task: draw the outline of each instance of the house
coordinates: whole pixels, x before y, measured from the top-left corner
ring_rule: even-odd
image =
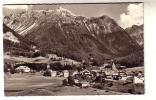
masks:
[[[113,73],[112,76],[113,80],[118,80],[122,78],[120,75],[119,77],[119,73]]]
[[[126,66],[120,66],[120,68],[121,70],[126,69]]]
[[[133,79],[133,83],[136,84],[144,83],[144,79],[143,78],[139,78],[135,76]]]
[[[56,71],[52,71],[51,69],[51,75],[52,77],[56,77],[57,76],[57,72]]]
[[[57,77],[63,77],[64,75],[63,71],[57,71]]]
[[[110,65],[108,65],[104,67],[105,71],[110,72],[108,71],[112,71],[112,66]]]
[[[126,72],[122,71],[120,71],[118,72],[121,77],[127,77],[127,76]]]
[[[99,70],[93,69],[95,70],[91,70],[91,74],[93,78],[94,77],[101,75],[99,73]]]
[[[68,70],[64,70],[63,73],[64,78],[65,77],[69,77],[69,71]]]
[[[21,72],[28,73],[32,70],[27,66],[20,66],[15,69],[17,72]]]
[[[91,74],[89,70],[86,69],[81,72],[83,75],[90,75]]]
[[[48,65],[47,63],[47,69],[51,68],[50,67],[49,63]]]
[[[104,63],[103,66],[104,67],[108,66],[109,64],[108,63]]]
[[[90,87],[90,86],[89,82],[86,81],[82,81],[81,84],[81,88],[85,88]]]
[[[134,84],[144,84],[144,78],[139,78],[135,76],[130,76],[128,77],[127,77],[126,81],[131,82]]]
[[[126,66],[123,66],[119,64],[115,64],[117,69],[119,70],[123,70],[126,69]]]

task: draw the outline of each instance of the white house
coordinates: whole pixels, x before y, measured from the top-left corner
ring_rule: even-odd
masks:
[[[14,70],[21,71],[22,71],[26,73],[29,73],[31,69],[27,66],[20,66]]]
[[[135,84],[144,83],[144,79],[142,78],[134,77],[133,80],[134,85]]]
[[[51,75],[52,77],[56,77],[57,76],[57,72],[55,71],[51,71]]]
[[[68,70],[64,70],[63,72],[63,76],[66,77],[70,76],[69,75],[69,71]]]

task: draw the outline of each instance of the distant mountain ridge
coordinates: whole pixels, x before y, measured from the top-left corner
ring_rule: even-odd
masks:
[[[144,25],[139,25],[141,26],[135,25],[133,25],[133,26],[125,29],[128,34],[129,32],[129,34],[132,38],[133,39],[141,46],[145,45],[144,44],[144,28],[143,30]]]
[[[106,58],[110,58],[119,57],[125,56],[129,54],[137,51],[141,49],[140,45],[133,40],[126,31],[122,28],[111,18],[107,16],[103,16],[95,18],[86,18],[82,16],[77,16],[68,10],[67,10],[63,8],[58,8],[60,9],[52,10],[33,10],[16,14],[14,14],[10,16],[5,16],[3,22],[8,26],[25,38],[31,41],[42,51],[48,53],[54,53],[67,57],[81,60],[84,59],[88,59],[90,56],[98,60],[102,60]]]

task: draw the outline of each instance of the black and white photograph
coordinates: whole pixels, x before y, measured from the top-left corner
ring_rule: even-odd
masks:
[[[145,88],[144,59],[144,2],[119,2],[117,3],[63,3],[35,4],[4,4],[2,7],[3,44],[3,60],[4,64],[3,68],[4,78],[4,96],[69,96],[102,95],[145,95]]]

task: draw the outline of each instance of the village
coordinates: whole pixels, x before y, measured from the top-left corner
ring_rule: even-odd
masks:
[[[69,87],[79,87],[80,89],[95,88],[99,90],[103,90],[119,92],[123,93],[136,94],[143,94],[144,92],[144,74],[143,67],[133,68],[127,68],[126,66],[122,66],[114,60],[113,59],[109,59],[105,60],[103,65],[101,66],[93,66],[92,64],[93,58],[90,58],[90,61],[88,65],[85,61],[79,62],[74,60],[61,57],[56,56],[58,55],[51,54],[46,58],[47,57],[42,57],[40,56],[35,58],[15,57],[11,57],[6,55],[4,58],[4,63],[5,81],[9,80],[10,81],[14,75],[17,75],[22,77],[31,74],[31,77],[38,75],[38,74],[43,77],[51,79],[55,78],[56,79],[60,79],[60,85],[64,87],[68,86]],[[11,88],[8,88],[10,83],[6,84],[5,83],[6,90],[5,88],[6,91],[10,89]],[[49,83],[53,84],[52,82]]]

